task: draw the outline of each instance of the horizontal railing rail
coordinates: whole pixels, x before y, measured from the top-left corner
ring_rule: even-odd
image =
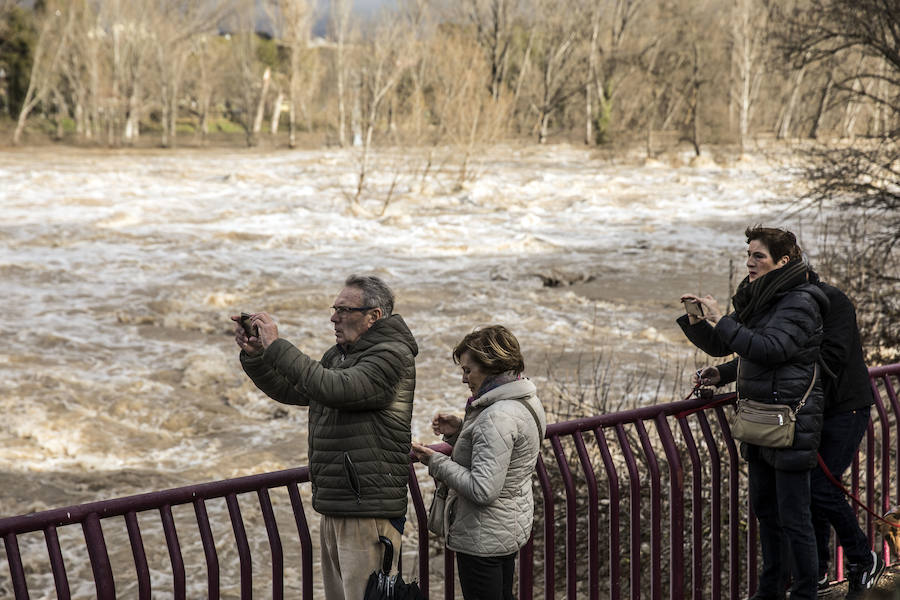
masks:
[[[735,397],[725,394],[587,417],[549,425],[543,450],[536,466],[536,523],[532,538],[519,554],[519,597],[524,600],[535,598],[741,598],[754,592],[757,569],[757,531],[747,498],[746,470],[729,430],[725,408]],[[308,600],[314,597],[313,547],[303,499],[310,471],[300,468],[189,486],[0,519],[0,529],[11,590],[17,599],[30,598],[30,590],[64,599],[86,596],[86,583],[100,600],[133,595],[145,600],[167,589],[173,598],[237,596],[250,599],[254,594],[279,599],[292,594]],[[869,369],[876,406],[866,437],[847,477],[850,490],[877,514],[887,512],[900,495],[900,400],[900,364]],[[455,596],[453,553],[439,548],[426,527],[426,509],[419,477],[427,481],[423,468],[411,462],[409,483],[413,526],[406,537],[415,541],[416,573],[425,596],[433,598],[432,583],[442,581],[445,600]],[[867,514],[860,515],[874,548],[889,556],[885,544],[875,542],[875,520]],[[841,549],[836,547],[833,579],[842,579],[844,566]],[[286,520],[297,535],[281,536]],[[450,447],[440,443],[432,447],[447,453]]]

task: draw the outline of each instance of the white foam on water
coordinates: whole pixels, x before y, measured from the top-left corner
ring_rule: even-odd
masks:
[[[277,317],[282,335],[316,358],[333,342],[328,309],[348,273],[371,272],[384,277],[398,292],[397,305],[420,343],[414,436],[431,443],[430,417],[437,410],[460,410],[467,393],[449,356],[454,343],[476,325],[503,322],[517,334],[536,379],[552,356],[605,349],[632,358],[689,354],[674,326],[680,293],[701,286],[724,293],[729,258],[742,268],[743,227],[759,222],[798,228],[799,219],[783,221],[797,175],[790,168],[759,160],[697,167],[603,161],[582,148],[562,146],[536,149],[499,148],[474,164],[475,179],[459,183],[452,166],[423,181],[424,152],[394,150],[375,160],[366,195],[354,205],[358,161],[353,151],[57,152],[0,153],[0,265],[7,311],[13,313],[14,341],[0,351],[0,409],[8,416],[0,426],[0,459],[21,473],[112,473],[126,468],[161,474],[189,473],[206,479],[305,459],[305,409],[279,406],[258,392],[241,372],[228,316],[244,310],[267,310]],[[595,300],[566,286],[543,287],[542,276],[593,281]],[[8,489],[0,497],[11,512],[28,502]],[[100,497],[117,495],[114,480]],[[47,505],[66,503],[49,497]]]

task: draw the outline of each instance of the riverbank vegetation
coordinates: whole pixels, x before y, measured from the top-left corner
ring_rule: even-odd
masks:
[[[600,144],[618,140],[642,140],[651,154],[658,143],[674,140],[690,143],[698,154],[706,143],[734,143],[743,148],[753,136],[825,139],[881,136],[895,124],[886,105],[897,92],[895,57],[875,51],[879,39],[838,46],[856,19],[863,25],[898,17],[874,3],[839,0],[799,0],[789,3],[711,0],[465,0],[458,2],[403,0],[364,20],[351,12],[350,0],[334,0],[323,10],[312,0],[281,0],[220,2],[44,0],[32,4],[5,0],[0,27],[1,107],[15,144],[42,138],[108,146],[200,144],[235,133],[248,145],[316,143],[469,144],[510,138]],[[822,32],[836,26],[830,41]]]

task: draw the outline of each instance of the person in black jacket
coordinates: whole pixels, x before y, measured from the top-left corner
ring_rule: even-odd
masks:
[[[807,269],[793,233],[780,229],[756,227],[745,230],[748,245],[747,276],[740,284],[732,300],[735,312],[723,316],[716,300],[711,296],[683,295],[681,300],[700,304],[704,312],[700,319],[686,314],[677,320],[690,341],[712,356],[738,355],[739,359],[701,370],[696,377],[703,384],[722,385],[735,380],[739,397],[768,403],[789,405],[797,411],[793,445],[786,448],[769,448],[742,442],[741,453],[748,463],[750,501],[758,519],[763,563],[756,592],[751,600],[779,600],[785,596],[780,582],[781,544],[784,539],[789,543],[792,579],[791,600],[811,600],[817,596],[818,557],[810,510],[810,475],[817,462],[816,456],[822,423],[823,395],[821,380],[816,377],[822,333],[822,314],[828,310],[828,299],[818,287],[807,282]]]
[[[871,406],[875,403],[861,345],[855,310],[849,298],[840,290],[821,281],[817,273],[809,270],[809,281],[819,287],[829,299],[830,309],[824,316],[824,336],[821,347],[825,401],[824,417],[819,453],[829,471],[838,479],[850,465],[869,424]],[[830,536],[832,526],[848,560],[848,577],[851,596],[870,588],[876,583],[884,568],[883,557],[872,550],[867,536],[860,527],[855,514],[841,490],[832,483],[818,466],[811,475],[811,510],[817,545],[820,589],[828,586],[828,568],[830,557]]]

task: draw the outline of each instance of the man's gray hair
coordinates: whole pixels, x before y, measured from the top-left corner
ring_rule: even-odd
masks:
[[[345,287],[354,287],[360,289],[363,293],[363,301],[365,306],[376,307],[382,309],[382,319],[389,316],[393,313],[394,299],[394,294],[390,287],[379,278],[375,276],[356,275],[355,274],[348,277],[345,282]]]

